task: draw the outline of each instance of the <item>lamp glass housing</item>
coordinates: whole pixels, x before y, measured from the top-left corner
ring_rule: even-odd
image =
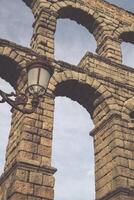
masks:
[[[50,74],[48,70],[44,67],[39,66],[35,66],[31,68],[28,71],[28,91],[31,95],[38,94],[36,95],[41,96],[45,94],[49,81],[51,75]]]

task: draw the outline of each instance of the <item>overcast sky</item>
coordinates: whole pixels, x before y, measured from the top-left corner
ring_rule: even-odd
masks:
[[[91,137],[89,137],[89,132],[93,126],[89,115],[85,109],[76,102],[74,102],[65,97],[57,97],[55,101],[56,102],[55,109],[54,135],[53,156],[53,166],[59,169],[56,175],[56,185],[55,200],[94,200],[94,172],[93,142]],[[63,60],[75,64],[77,64],[86,52],[87,51],[95,52],[96,47],[96,43],[93,37],[85,28],[73,21],[68,20],[58,20],[55,38],[55,55],[56,59]],[[30,9],[26,7],[22,0],[0,0],[0,38],[4,38],[25,46],[29,46],[32,33],[32,24],[34,20],[32,15]],[[10,126],[10,107],[5,104],[0,107],[0,170],[3,171],[5,150]],[[134,49],[132,44],[127,45],[125,43],[122,47],[124,57],[123,62],[128,65],[133,66]],[[133,0],[110,0],[108,1],[117,5],[134,12],[134,5]],[[10,91],[13,89],[5,82],[0,79],[0,90],[2,88],[6,91]]]

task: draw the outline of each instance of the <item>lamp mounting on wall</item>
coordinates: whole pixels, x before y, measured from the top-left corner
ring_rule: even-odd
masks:
[[[12,107],[21,112],[25,114],[29,114],[33,113],[38,106],[41,96],[42,98],[45,94],[49,83],[50,77],[51,77],[53,73],[53,69],[50,61],[43,57],[40,58],[27,65],[28,86],[26,89],[24,94],[21,94],[17,95],[14,93],[8,94],[0,90],[0,95],[2,98],[0,101],[0,103],[2,103],[6,102]],[[28,100],[28,96],[30,96],[32,100],[31,101],[31,108],[26,108],[27,106]],[[15,100],[12,100],[11,97],[15,97]]]

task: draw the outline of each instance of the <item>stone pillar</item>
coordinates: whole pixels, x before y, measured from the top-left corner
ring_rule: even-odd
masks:
[[[121,42],[120,41],[113,38],[111,37],[113,36],[105,36],[103,39],[102,37],[100,38],[101,40],[99,43],[98,47],[96,51],[98,55],[102,56],[109,59],[114,62],[121,64],[122,62],[121,44]]]
[[[56,14],[50,10],[46,8],[45,10],[45,8],[41,10],[40,11],[36,17],[36,19],[34,25],[33,24],[34,31],[32,39],[31,44],[32,49],[41,55],[42,55],[46,56],[50,58],[54,58],[54,35],[56,27]]]
[[[95,156],[95,171],[96,193],[96,200],[133,200],[134,196],[134,177],[133,173],[134,167],[133,155],[134,145],[134,138],[132,133],[129,129],[127,123],[122,121],[121,117],[116,114],[110,118],[102,123],[91,132],[91,134],[94,138]]]
[[[54,98],[51,94],[49,97],[47,96],[41,100],[40,104],[37,109],[33,114],[23,114],[13,109],[12,119],[12,123],[8,146],[7,148],[6,159],[5,170],[3,174],[0,179],[0,200],[41,200],[45,199],[54,200],[54,183],[55,181],[53,175],[57,170],[51,166],[52,139],[53,120],[54,104]],[[20,80],[24,83],[19,85],[20,91],[24,85],[25,80]]]

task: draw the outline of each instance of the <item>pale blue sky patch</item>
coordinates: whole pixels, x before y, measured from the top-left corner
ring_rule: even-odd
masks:
[[[55,58],[58,60],[63,60],[70,63],[74,64],[78,64],[87,51],[91,51],[91,52],[95,53],[97,46],[96,42],[93,35],[89,33],[89,31],[84,27],[76,22],[72,20],[66,19],[59,19],[57,22],[57,26],[55,36]],[[70,45],[71,43],[71,47]]]

